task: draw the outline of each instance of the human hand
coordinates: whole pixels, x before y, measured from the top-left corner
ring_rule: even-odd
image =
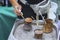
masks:
[[[14,9],[14,13],[18,16],[24,15],[22,13],[21,15],[22,6],[20,4],[19,6],[15,6]]]

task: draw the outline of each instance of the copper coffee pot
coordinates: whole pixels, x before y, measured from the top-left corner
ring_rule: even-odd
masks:
[[[51,33],[53,31],[52,26],[53,24],[51,19],[45,19],[46,23],[42,26],[45,26],[43,27],[43,31],[46,33]]]
[[[24,19],[24,24],[23,28],[25,31],[29,31],[32,30],[32,24],[31,26],[32,20],[32,18],[28,18],[30,17]]]

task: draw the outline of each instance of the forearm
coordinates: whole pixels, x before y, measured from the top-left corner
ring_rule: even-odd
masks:
[[[18,6],[19,6],[19,5],[16,0],[9,0],[13,7]]]

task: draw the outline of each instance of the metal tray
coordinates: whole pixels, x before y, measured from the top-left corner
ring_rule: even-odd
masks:
[[[39,26],[37,28],[36,24],[36,20],[33,20],[32,24],[33,30],[29,32],[23,30],[23,28],[22,28],[24,24],[23,20],[16,20],[14,24],[15,24],[14,30],[13,31],[13,35],[16,39],[21,40],[39,40],[41,39],[35,39],[34,36],[34,30],[36,29],[40,29],[44,26],[42,26],[44,22],[41,20],[39,20]],[[48,34],[44,33],[43,34],[43,39],[42,40],[57,40],[58,38],[58,32],[56,26],[54,24],[53,31],[53,32]]]

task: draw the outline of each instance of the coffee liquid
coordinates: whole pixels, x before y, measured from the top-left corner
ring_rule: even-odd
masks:
[[[41,31],[43,30],[35,30],[34,38],[38,39],[42,39],[43,32]]]

